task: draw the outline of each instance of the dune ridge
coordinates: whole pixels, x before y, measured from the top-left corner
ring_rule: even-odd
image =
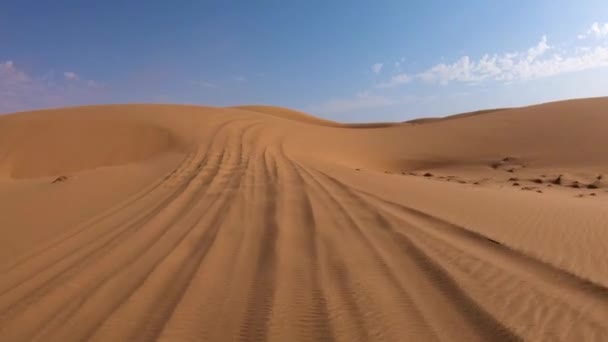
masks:
[[[340,124],[288,109],[268,106],[245,106],[226,108],[168,105],[109,105],[50,110],[1,116],[0,124],[0,340],[13,341],[183,341],[423,341],[446,340],[479,341],[555,340],[566,341],[599,341],[608,340],[608,266],[605,249],[608,221],[608,157],[604,150],[608,143],[608,98],[594,98],[483,112],[420,124]]]

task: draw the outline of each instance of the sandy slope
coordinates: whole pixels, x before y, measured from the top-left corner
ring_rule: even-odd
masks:
[[[0,341],[136,341],[140,340],[191,341],[255,340],[290,341],[391,341],[608,340],[608,265],[605,244],[608,239],[608,98],[551,103],[532,107],[483,112],[453,118],[398,124],[343,125],[282,108],[259,106],[228,108],[145,105],[101,106],[23,113],[0,117]]]

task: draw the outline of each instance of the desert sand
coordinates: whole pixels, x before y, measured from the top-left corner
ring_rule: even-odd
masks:
[[[110,105],[47,110],[0,116],[0,341],[469,341],[608,341],[608,97],[557,102],[527,107],[476,112],[440,119],[415,120],[403,123],[341,124],[283,108],[256,105],[227,108],[168,105]]]

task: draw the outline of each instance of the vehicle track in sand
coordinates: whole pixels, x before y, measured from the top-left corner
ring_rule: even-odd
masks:
[[[358,341],[463,340],[469,341],[506,340],[607,340],[608,290],[434,215],[415,210],[345,184],[338,177],[307,165],[284,150],[281,137],[269,138],[264,124],[255,120],[227,121],[216,128],[208,146],[193,148],[174,170],[128,199],[37,248],[0,270],[0,341],[149,341],[153,340],[174,341]]]

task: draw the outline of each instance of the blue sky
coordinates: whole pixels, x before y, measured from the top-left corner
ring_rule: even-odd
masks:
[[[420,1],[298,1],[265,0],[185,1],[106,1],[22,0],[3,2],[0,6],[0,112],[84,104],[147,102],[203,104],[221,106],[257,103],[290,107],[339,121],[398,121],[422,116],[443,115],[479,109],[523,105],[567,98],[608,95],[608,2],[604,0]]]

